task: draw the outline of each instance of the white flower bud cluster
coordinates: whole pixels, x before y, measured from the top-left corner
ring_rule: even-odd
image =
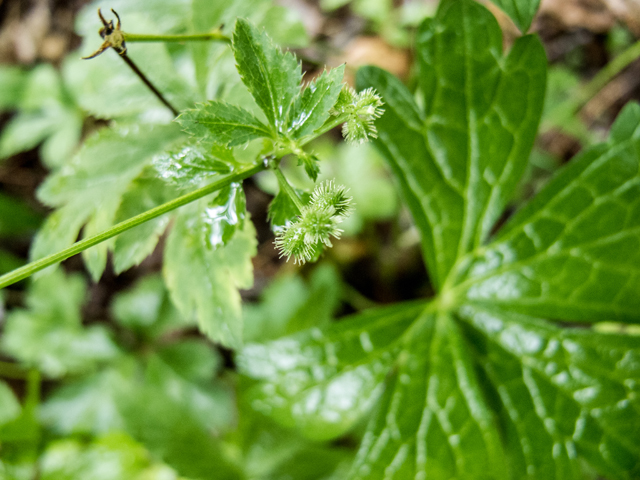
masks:
[[[297,220],[284,227],[277,235],[275,243],[280,252],[280,256],[294,257],[294,263],[303,264],[309,261],[315,261],[322,252],[325,246],[332,247],[331,237],[338,239],[343,231],[337,227],[352,211],[352,197],[347,196],[347,190],[344,186],[336,185],[330,180],[319,185],[314,189],[309,204],[303,208]]]
[[[383,103],[380,97],[373,88],[369,88],[358,93],[352,88],[345,85],[341,91],[339,98],[331,113],[334,115],[339,115],[348,114],[349,118],[344,122],[342,130],[343,136],[348,143],[363,143],[367,141],[371,138],[377,138],[377,132],[374,124],[374,120],[380,117],[385,110],[381,108]]]

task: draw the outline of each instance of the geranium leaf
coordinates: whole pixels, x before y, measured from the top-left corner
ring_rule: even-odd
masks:
[[[333,438],[347,431],[360,416],[369,410],[380,392],[381,384],[400,348],[399,339],[424,308],[424,303],[373,310],[321,329],[315,328],[265,344],[248,344],[237,359],[242,373],[263,381],[252,393],[252,405],[287,426],[300,428],[303,434],[316,439]]]
[[[428,478],[502,479],[507,477],[507,467],[498,429],[477,377],[467,346],[453,318],[448,313],[429,313],[420,318],[411,332],[411,338],[399,356],[397,370],[388,382],[382,399],[365,435],[349,479]]]
[[[435,19],[424,23],[419,30],[417,47],[420,86],[424,97],[424,113],[419,112],[409,93],[397,80],[375,68],[362,69],[358,74],[358,89],[373,86],[383,97],[386,112],[376,123],[380,137],[378,143],[396,173],[416,223],[422,233],[423,251],[434,283],[440,287],[457,259],[481,244],[501,214],[524,170],[540,117],[544,96],[546,58],[539,40],[531,36],[518,39],[507,57],[503,59],[501,31],[495,18],[482,6],[467,0],[443,3]]]
[[[583,153],[558,174],[534,200],[514,216],[493,242],[463,264],[464,279],[457,288],[465,291],[466,298],[475,303],[503,305],[510,309],[533,315],[584,321],[613,320],[638,322],[640,309],[640,253],[640,105],[630,104],[621,114],[612,128],[610,140]]]
[[[461,311],[460,317],[473,328],[468,339],[477,357],[477,364],[481,366],[501,403],[500,415],[507,420],[505,443],[510,451],[513,478],[546,478],[553,479],[584,478],[576,461],[579,455],[609,479],[634,479],[640,472],[640,454],[637,446],[640,442],[640,399],[638,395],[640,383],[640,336],[601,334],[589,330],[561,329],[542,320],[512,313],[493,307],[464,306]]]

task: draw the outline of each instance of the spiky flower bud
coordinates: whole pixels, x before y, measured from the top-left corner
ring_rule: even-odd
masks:
[[[284,227],[276,236],[275,244],[280,251],[280,256],[293,257],[295,263],[303,264],[308,261],[315,261],[321,253],[324,246],[332,247],[331,238],[339,239],[342,231],[338,226],[352,211],[351,197],[348,197],[346,187],[335,185],[331,180],[317,186],[312,194],[309,204],[303,208],[297,220]]]
[[[385,110],[381,108],[383,103],[380,97],[373,88],[369,88],[358,93],[352,88],[345,85],[341,91],[337,102],[331,112],[334,115],[348,114],[348,118],[343,125],[342,132],[345,139],[350,143],[363,143],[367,141],[371,138],[377,138],[377,132],[374,123],[375,119],[380,117]]]

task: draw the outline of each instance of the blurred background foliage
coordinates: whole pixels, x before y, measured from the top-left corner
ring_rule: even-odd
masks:
[[[233,353],[209,342],[172,305],[160,275],[163,239],[143,263],[116,275],[109,266],[98,283],[92,281],[79,258],[68,259],[62,268],[29,287],[27,281],[0,293],[0,479],[171,479],[202,478],[301,479],[342,478],[360,440],[362,425],[333,443],[311,442],[257,414],[244,399],[251,382],[236,376]],[[83,0],[0,0],[0,274],[26,263],[33,237],[50,210],[38,201],[37,189],[49,173],[63,172],[83,140],[106,126],[163,124],[171,117],[111,51],[90,63],[79,59],[98,47],[96,7],[116,9],[130,32],[139,33],[185,33],[232,27],[235,16],[247,16],[300,56],[307,79],[319,74],[324,67],[346,63],[349,82],[360,65],[376,64],[414,85],[411,44],[416,25],[436,11],[437,0],[238,0],[220,16],[223,2],[200,0],[116,0],[90,3]],[[315,142],[314,149],[323,160],[321,178],[334,178],[349,187],[356,205],[355,213],[344,226],[344,236],[320,263],[299,268],[278,259],[267,220],[267,205],[278,189],[272,177],[263,174],[245,183],[248,209],[258,230],[258,255],[253,259],[255,287],[243,292],[246,340],[265,340],[331,321],[335,317],[377,305],[428,295],[432,292],[420,256],[419,239],[378,154],[370,146],[346,146],[336,131]],[[613,119],[627,101],[640,98],[640,61],[632,61],[617,75],[608,74],[601,85],[592,80],[640,38],[640,6],[632,0],[544,0],[531,29],[542,37],[551,66],[540,135],[533,151],[528,172],[512,202],[512,211],[533,195],[558,167],[584,148],[604,138]],[[144,71],[168,72],[152,81],[181,108],[207,98],[232,98],[237,105],[251,100],[241,86],[230,50],[222,44],[130,44],[130,54]],[[519,32],[503,12],[488,4],[500,21],[507,49]],[[309,188],[309,180],[286,164],[287,175],[298,188]]]

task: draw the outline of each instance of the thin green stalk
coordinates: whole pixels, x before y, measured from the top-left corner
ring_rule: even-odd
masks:
[[[272,169],[278,180],[280,187],[284,189],[293,201],[300,212],[302,212],[304,206],[300,198],[297,193],[290,184],[280,169],[276,164]]]
[[[223,188],[233,183],[241,181],[267,168],[266,164],[262,162],[229,175],[195,191],[191,192],[122,222],[101,233],[82,240],[61,251],[21,267],[0,277],[0,289],[22,280],[47,267],[58,263],[68,258],[130,229],[194,201]]]
[[[124,32],[122,32],[125,42],[173,42],[196,41],[219,41],[227,43],[231,43],[231,38],[219,31],[214,31],[214,32],[198,34],[182,35],[162,35],[140,34],[135,34]]]
[[[586,104],[592,98],[601,90],[616,76],[640,56],[640,41],[637,41],[617,56],[596,74],[589,82],[579,89],[577,94],[573,96],[556,106],[548,116],[549,119],[554,119],[553,123],[557,125],[563,125],[566,120],[571,118],[577,114]]]

